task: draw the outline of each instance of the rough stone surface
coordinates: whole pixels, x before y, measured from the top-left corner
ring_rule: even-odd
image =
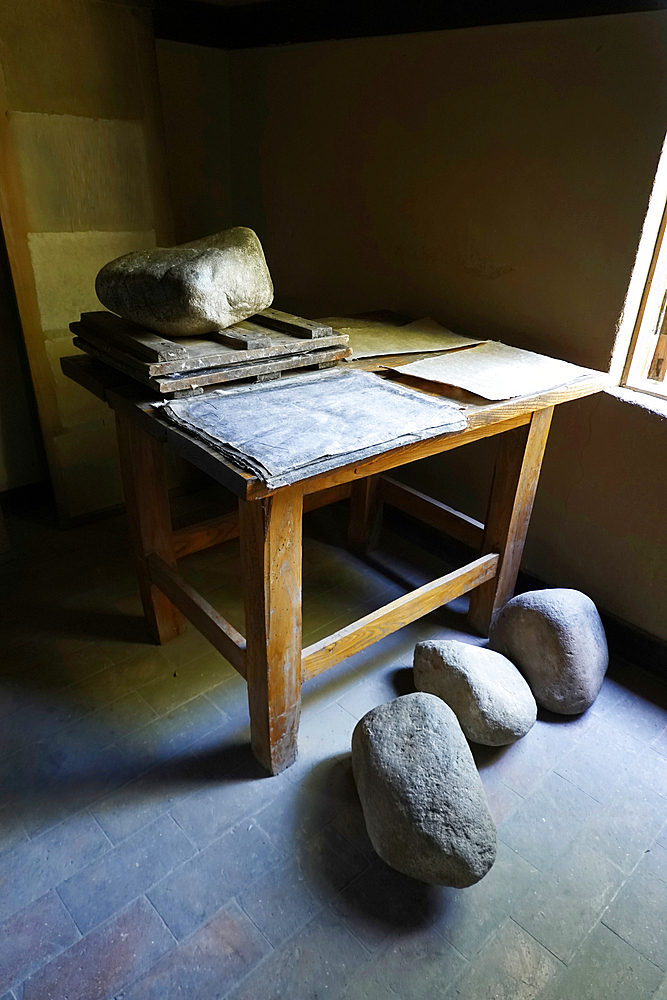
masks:
[[[442,700],[430,694],[418,692],[393,700],[370,711],[356,725],[352,739],[352,766],[370,839],[379,856],[394,869],[425,883],[466,887],[479,881],[492,867],[496,854],[496,831],[472,755],[455,715]]]
[[[418,642],[414,652],[414,682],[418,690],[430,693],[442,699],[455,713],[466,737],[480,744],[495,746],[510,744],[525,735],[536,721],[537,706],[529,686],[514,664],[501,654],[485,648],[454,640]]]
[[[169,336],[201,336],[237,323],[270,306],[273,299],[273,286],[261,245],[255,233],[246,227],[236,227],[203,239],[170,248],[154,248],[127,254],[109,262],[98,273],[95,286],[99,300],[110,310],[143,326]]]
[[[603,626],[594,603],[579,591],[568,589],[551,589],[525,593],[513,598],[500,613],[490,631],[490,646],[512,660],[525,676],[539,705],[554,712],[567,715],[581,713],[591,705],[599,693],[608,664],[608,650]]]

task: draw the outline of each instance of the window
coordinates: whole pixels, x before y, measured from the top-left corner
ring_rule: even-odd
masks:
[[[660,158],[649,206],[618,332],[611,372],[622,385],[667,399],[667,139]]]

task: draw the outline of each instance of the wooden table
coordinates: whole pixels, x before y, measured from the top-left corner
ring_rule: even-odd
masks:
[[[116,413],[122,479],[143,607],[156,643],[166,642],[183,631],[187,617],[247,681],[253,754],[274,775],[290,765],[296,757],[302,683],[392,632],[465,593],[471,592],[468,621],[480,633],[487,636],[491,620],[513,594],[554,406],[603,390],[609,383],[608,375],[596,372],[549,391],[497,403],[466,403],[467,429],[396,448],[274,490],[228,462],[200,441],[162,420],[146,389],[100,362],[81,356],[62,360],[63,372],[107,402]],[[348,540],[353,550],[364,553],[378,529],[383,502],[395,506],[480,552],[474,561],[403,596],[303,650],[301,615],[302,513],[347,497],[351,501]],[[387,471],[495,434],[500,438],[485,525],[385,476]],[[177,571],[177,558],[239,535],[245,586],[246,638],[236,631]],[[165,444],[238,495],[238,512],[172,531],[165,465]]]

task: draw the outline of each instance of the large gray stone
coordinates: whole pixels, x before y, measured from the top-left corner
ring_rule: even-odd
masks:
[[[536,722],[537,708],[535,699],[527,683],[514,664],[501,654],[485,648],[454,640],[437,640],[417,643],[414,653],[414,682],[417,689],[437,696],[447,703],[456,715],[466,737],[480,744],[496,746],[509,744],[524,736]]]
[[[539,705],[554,712],[568,715],[581,713],[591,705],[599,693],[608,665],[608,650],[604,629],[593,601],[579,591],[568,589],[550,589],[525,593],[513,598],[501,611],[490,631],[490,645],[515,663],[526,678]]]
[[[370,711],[356,725],[352,739],[352,766],[369,836],[377,853],[388,865],[405,874],[426,883],[466,887],[480,880],[492,867],[496,854],[496,830],[471,752],[454,713],[443,701],[433,695],[419,692],[393,700]]]
[[[97,275],[95,288],[99,299],[108,309],[143,326],[169,336],[201,336],[237,323],[270,306],[273,299],[273,286],[259,239],[250,228],[237,227],[202,239],[171,248],[154,248],[127,254],[107,263]]]

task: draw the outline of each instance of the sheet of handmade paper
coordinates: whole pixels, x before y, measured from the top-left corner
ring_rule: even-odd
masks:
[[[429,317],[418,320],[403,326],[396,326],[371,320],[330,317],[321,321],[330,325],[338,332],[349,336],[349,346],[352,350],[351,360],[368,357],[455,350],[484,342],[483,340],[461,336],[447,329]]]
[[[308,376],[294,376],[258,386],[248,386],[170,401],[162,410],[167,417],[237,464],[259,476],[272,487],[310,476],[328,461],[333,467],[437,434],[460,431],[466,427],[466,418],[457,405],[385,380],[367,372],[336,369]]]
[[[589,374],[593,374],[592,370],[566,362],[494,342],[486,342],[470,349],[425,359],[398,366],[392,366],[394,370],[411,376],[455,386],[489,400],[499,400],[537,393],[563,384]]]

